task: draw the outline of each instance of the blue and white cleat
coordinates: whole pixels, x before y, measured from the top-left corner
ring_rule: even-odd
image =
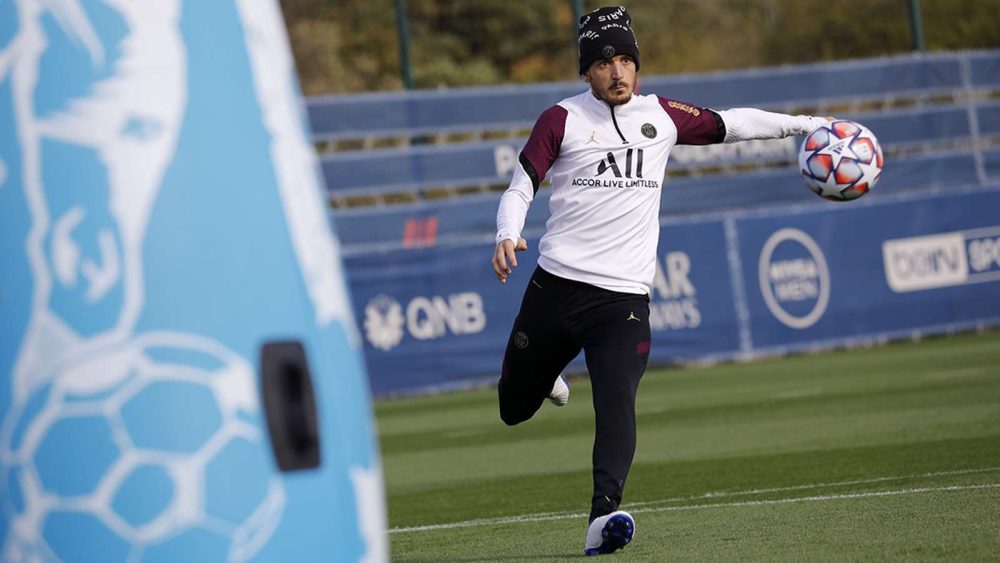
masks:
[[[569,400],[569,386],[561,375],[558,376],[548,397],[553,404],[557,406],[565,406]]]
[[[629,544],[633,537],[635,530],[635,521],[626,511],[619,511],[597,518],[590,524],[587,534],[584,553],[588,556],[609,554]]]

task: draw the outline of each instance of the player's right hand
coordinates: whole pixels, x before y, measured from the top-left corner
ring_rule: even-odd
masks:
[[[523,238],[519,237],[516,246],[512,240],[506,239],[497,244],[492,260],[492,265],[500,283],[505,284],[508,276],[511,272],[513,267],[517,267],[516,252],[527,250],[527,241]]]

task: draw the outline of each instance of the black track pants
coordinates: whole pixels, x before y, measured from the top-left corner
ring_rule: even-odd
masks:
[[[537,267],[529,283],[508,341],[499,384],[500,416],[507,425],[514,425],[531,418],[548,396],[556,379],[569,362],[583,349],[592,385],[596,427],[593,455],[594,501],[607,497],[612,501],[612,511],[619,503],[634,454],[636,442],[635,417],[635,399],[637,387],[647,365],[650,341],[648,296],[608,291],[591,285],[558,277]]]

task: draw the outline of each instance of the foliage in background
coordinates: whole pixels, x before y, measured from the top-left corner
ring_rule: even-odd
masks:
[[[627,3],[640,44],[642,73],[653,74],[723,70],[909,53],[913,46],[906,0],[708,0],[634,0]],[[507,0],[407,0],[414,79],[418,88],[454,87],[497,84],[576,80],[575,26],[571,0],[534,0],[524,3]],[[309,95],[369,91],[402,90],[394,0],[282,0],[282,5],[305,94]],[[1000,47],[1000,0],[920,0],[927,48],[933,50]],[[607,3],[588,0],[586,11]]]

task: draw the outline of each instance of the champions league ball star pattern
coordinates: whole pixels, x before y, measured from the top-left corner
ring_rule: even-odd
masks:
[[[799,153],[799,165],[806,185],[816,194],[833,201],[846,201],[856,199],[869,192],[875,185],[880,177],[883,165],[883,153],[878,141],[871,131],[859,123],[843,120],[838,120],[821,126],[806,137]]]

